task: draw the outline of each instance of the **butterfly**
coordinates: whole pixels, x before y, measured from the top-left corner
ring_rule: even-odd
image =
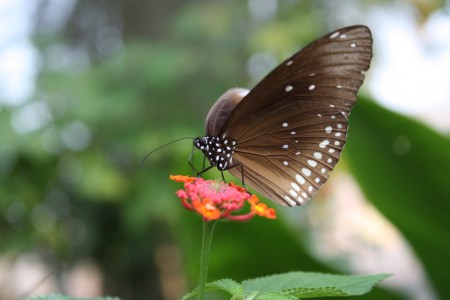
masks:
[[[364,71],[368,70],[372,57],[372,37],[369,27],[358,25],[339,29],[314,41],[287,59],[274,69],[251,90],[240,88],[233,88],[224,93],[211,108],[207,116],[205,124],[206,134],[202,137],[195,138],[193,142],[195,147],[200,149],[213,167],[217,167],[221,171],[227,171],[264,196],[273,201],[286,206],[297,206],[305,204],[328,179],[328,174],[338,162],[347,137],[349,114],[356,102],[358,91],[364,80]]]

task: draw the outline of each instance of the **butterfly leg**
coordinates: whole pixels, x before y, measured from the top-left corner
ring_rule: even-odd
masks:
[[[188,160],[188,163],[191,168],[193,173],[196,173],[196,176],[199,177],[200,177],[200,175],[209,170],[209,169],[213,167],[211,166],[207,168],[205,166],[206,162],[206,158],[204,155],[203,160],[203,165],[201,171],[197,170],[198,169],[194,166],[193,159],[195,148],[194,146]]]
[[[209,167],[205,168],[199,172],[198,170],[197,173],[197,177],[200,177],[201,175],[209,170],[215,166],[211,165]]]
[[[221,175],[224,182],[226,183],[226,182],[223,171],[221,171]]]
[[[229,169],[232,168],[236,167],[241,166],[241,181],[243,186],[245,187],[244,176],[244,166],[238,162],[229,167]]]
[[[192,151],[188,159],[188,163],[191,168],[192,172],[193,174],[194,172],[198,174],[199,172],[195,167],[193,163],[193,157],[195,148],[193,147]]]
[[[201,171],[197,170],[193,164],[191,158],[190,160],[189,158],[188,163],[191,168],[193,172],[195,172],[197,177],[199,177],[204,173],[211,169],[211,168],[215,166],[212,165],[206,168],[202,168],[202,170]]]
[[[241,181],[243,186],[245,187],[244,176],[244,167],[245,166],[241,165]]]

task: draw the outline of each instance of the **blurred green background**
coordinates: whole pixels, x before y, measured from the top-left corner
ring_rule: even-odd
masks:
[[[12,299],[56,291],[76,296],[112,295],[127,299],[177,299],[197,283],[202,225],[200,219],[183,209],[174,193],[181,185],[168,181],[169,174],[191,174],[187,161],[192,149],[191,141],[185,140],[156,152],[141,166],[141,160],[150,150],[178,138],[204,135],[203,123],[209,108],[224,91],[233,86],[251,87],[279,62],[314,39],[337,28],[360,23],[369,25],[374,33],[374,58],[372,70],[383,63],[389,75],[389,61],[383,60],[383,33],[410,26],[415,34],[422,34],[437,13],[449,19],[449,4],[443,1],[279,1],[275,0],[221,1],[166,1],[74,0],[64,1],[21,1],[18,9],[30,11],[21,22],[0,24],[2,32],[9,32],[25,23],[28,47],[33,49],[33,74],[29,93],[16,100],[4,93],[0,94],[0,299]],[[369,71],[357,106],[351,115],[349,139],[341,162],[324,189],[306,207],[291,209],[276,206],[279,218],[275,221],[257,220],[242,224],[224,223],[218,225],[213,241],[209,280],[229,277],[237,280],[294,270],[342,273],[395,273],[394,277],[362,299],[445,299],[450,297],[450,244],[449,240],[450,172],[450,146],[449,131],[405,115],[382,107],[376,101],[382,86],[376,84],[376,75]],[[391,48],[411,52],[400,39],[391,41]],[[433,93],[428,93],[424,103],[430,103],[429,117],[436,122],[433,112]],[[436,32],[441,43],[448,45],[450,36]],[[411,68],[420,74],[419,62],[410,61]],[[16,53],[17,64],[29,62]],[[450,115],[450,111],[436,108],[435,113]],[[1,78],[10,78],[11,74],[2,70]],[[217,178],[219,173],[210,171],[208,178]],[[406,105],[416,106],[413,100],[406,99]],[[398,18],[398,23],[382,23]],[[440,52],[431,46],[430,54]],[[442,68],[442,78],[449,74]]]

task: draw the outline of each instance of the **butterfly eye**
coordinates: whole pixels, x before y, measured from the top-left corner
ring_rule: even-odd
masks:
[[[206,119],[206,137],[196,139],[195,146],[201,149],[212,165],[229,172],[268,198],[283,205],[296,206],[305,204],[326,181],[329,173],[336,165],[346,141],[348,126],[348,115],[355,104],[358,90],[362,84],[364,77],[363,72],[369,68],[372,56],[372,39],[370,31],[366,26],[353,26],[340,29],[315,41],[286,60],[271,72],[249,92],[237,88],[227,91],[212,107]]]
[[[204,139],[205,138],[195,138],[193,141],[194,146],[198,148],[199,148],[205,145],[204,141],[203,143]]]

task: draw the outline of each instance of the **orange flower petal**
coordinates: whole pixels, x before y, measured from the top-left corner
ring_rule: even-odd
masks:
[[[220,218],[221,214],[220,210],[215,207],[211,202],[209,199],[204,199],[202,202],[198,201],[193,201],[193,205],[197,212],[202,215],[205,219],[210,220],[215,220]]]
[[[263,203],[258,203],[260,204],[257,204],[252,207],[252,211],[254,211],[257,215],[262,216],[264,216],[265,212],[267,209],[267,205]]]
[[[269,219],[276,219],[276,211],[272,208],[268,208],[265,212],[264,217],[268,218]]]
[[[195,181],[197,179],[196,177],[192,177],[184,175],[170,175],[170,179],[177,182],[185,182],[183,183],[191,182]]]
[[[255,205],[252,205],[251,209],[252,211],[253,212],[259,216],[265,217],[271,219],[276,219],[276,212],[273,208],[269,208],[266,204],[262,203],[259,203]]]
[[[233,187],[235,188],[240,192],[246,192],[246,189],[243,187],[237,185],[232,182],[229,182],[228,184]]]
[[[255,195],[251,195],[251,197],[247,200],[251,205],[255,205],[259,202],[259,198]]]

